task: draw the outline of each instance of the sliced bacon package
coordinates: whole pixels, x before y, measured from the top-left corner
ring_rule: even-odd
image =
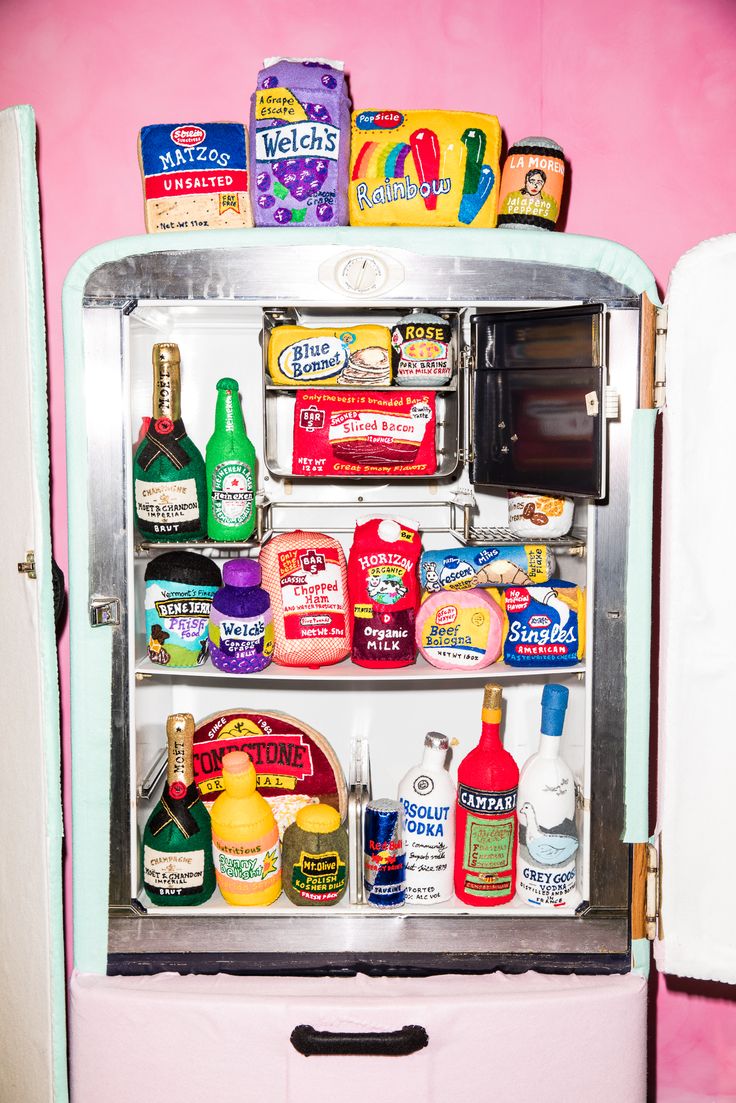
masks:
[[[429,476],[436,472],[435,429],[435,395],[432,390],[339,392],[318,390],[301,390],[296,396],[292,474],[308,476]]]

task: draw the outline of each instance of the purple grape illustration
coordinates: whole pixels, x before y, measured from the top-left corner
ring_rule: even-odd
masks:
[[[270,174],[264,171],[257,174],[256,181],[257,189],[262,192],[268,191],[270,187],[271,181]]]
[[[267,76],[262,82],[262,88],[267,89],[273,88],[278,86],[278,78],[275,76]]]
[[[257,199],[258,206],[264,209],[268,209],[274,206],[276,201],[275,197],[272,195],[259,195]]]
[[[333,89],[337,86],[337,82],[335,78],[328,74],[322,75],[321,81],[322,85],[329,89]]]
[[[307,103],[305,106],[307,117],[310,121],[329,124],[332,120],[329,112],[324,105],[315,103]]]
[[[309,188],[307,184],[297,184],[291,192],[293,198],[300,202],[304,201],[309,196]]]
[[[291,212],[287,208],[281,207],[274,212],[274,221],[281,225],[284,225],[291,221]]]
[[[324,203],[318,205],[316,208],[316,217],[321,222],[327,222],[331,220],[333,216],[333,207],[329,204]]]

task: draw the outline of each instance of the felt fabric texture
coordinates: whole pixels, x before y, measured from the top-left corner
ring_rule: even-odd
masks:
[[[71,982],[71,1011],[75,1027],[71,1045],[71,1074],[74,1103],[127,1103],[140,1095],[141,1085],[156,1083],[159,1103],[172,1103],[183,1098],[210,1098],[216,1085],[244,1103],[323,1103],[325,1098],[347,1095],[355,1103],[389,1100],[512,1099],[521,1103],[570,1103],[572,1084],[575,1099],[609,1103],[644,1103],[646,1054],[646,979],[633,974],[600,977],[548,976],[529,972],[521,975],[445,976],[426,978],[310,978],[160,975],[133,978],[74,975]],[[338,1033],[392,1032],[418,1025],[427,1032],[428,1046],[406,1056],[302,1056],[289,1040],[298,1025]],[[161,1025],[175,1022],[174,1035]],[[246,1062],[227,1057],[243,1052]]]
[[[736,541],[736,519],[733,511],[734,445],[732,391],[733,337],[728,323],[736,296],[736,238],[735,234],[704,242],[685,254],[673,271],[668,292],[668,309],[666,406],[663,423],[663,482],[660,582],[659,761],[657,834],[662,854],[662,927],[655,951],[659,970],[704,980],[736,982],[736,947],[733,918],[736,908],[736,881],[733,876],[733,780],[736,775],[736,744],[733,728],[735,590],[730,580],[730,552]]]
[[[626,626],[626,720],[625,775],[625,821],[622,839],[626,843],[647,842],[649,835],[649,753],[651,686],[652,539],[653,530],[654,462],[654,439],[657,410],[637,409],[632,414],[630,459],[629,464],[632,475],[629,488],[629,525],[627,549]]]
[[[0,909],[0,972],[4,1009],[0,1024],[0,1097],[4,1100],[66,1098],[66,1055],[62,883],[62,823],[58,675],[52,582],[46,344],[34,112],[28,105],[0,111],[0,347],[2,351],[3,403],[2,439],[9,462],[1,497],[5,530],[0,552],[5,620],[16,629],[3,634],[1,695],[3,760],[7,778],[16,780],[6,788],[0,810],[1,864],[4,901]],[[19,575],[18,564],[33,549],[36,576]]]

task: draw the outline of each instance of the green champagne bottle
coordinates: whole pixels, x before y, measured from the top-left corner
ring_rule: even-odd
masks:
[[[167,719],[168,765],[167,784],[144,829],[141,856],[142,877],[145,890],[151,902],[159,906],[189,906],[201,904],[210,898],[215,888],[216,882],[213,860],[210,817],[200,798],[193,777],[193,750],[194,720],[192,714],[173,714]]]
[[[214,431],[206,447],[206,473],[208,494],[207,517],[207,531],[210,538],[217,541],[247,541],[251,536],[255,526],[256,509],[255,504],[255,448],[246,433],[237,382],[230,377],[218,380]]]
[[[204,539],[206,527],[206,483],[204,459],[186,432],[180,411],[180,356],[178,346],[172,343],[162,343],[153,346],[153,411],[145,436],[134,456],[134,494],[137,527],[144,538],[151,542],[190,542]]]

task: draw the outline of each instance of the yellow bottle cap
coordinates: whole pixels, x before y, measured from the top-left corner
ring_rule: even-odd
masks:
[[[299,809],[296,816],[296,823],[304,831],[317,834],[324,834],[333,832],[340,826],[341,820],[339,812],[332,806],[321,803],[307,805]]]
[[[251,764],[251,758],[246,752],[240,751],[232,751],[225,754],[222,759],[222,768],[231,774],[241,774],[247,772]]]

